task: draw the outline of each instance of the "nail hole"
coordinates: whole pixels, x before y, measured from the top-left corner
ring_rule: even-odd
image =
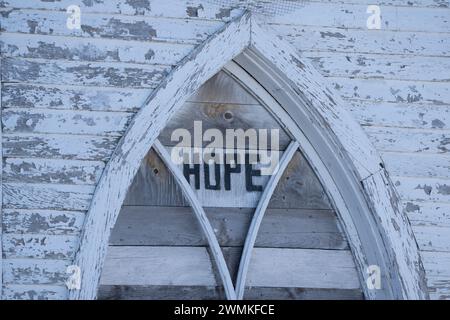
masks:
[[[230,121],[234,118],[232,117],[234,117],[232,112],[228,111],[226,112],[225,112],[223,116],[225,120]]]

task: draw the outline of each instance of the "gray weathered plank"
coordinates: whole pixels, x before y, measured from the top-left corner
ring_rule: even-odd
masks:
[[[186,207],[140,207],[124,206],[112,233],[109,245],[123,246],[207,246],[206,242],[190,208]],[[339,229],[335,214],[330,210],[270,209],[263,220],[256,242],[257,247],[307,248],[326,249],[348,249],[345,236]],[[253,214],[253,209],[222,208],[204,208],[214,229],[220,245],[225,247],[242,246]]]
[[[448,178],[450,170],[450,157],[446,155],[408,153],[392,152],[383,152],[382,157],[387,169],[391,175],[398,176],[411,177]]]
[[[379,151],[387,151],[417,153],[426,153],[439,154],[448,153],[450,148],[449,146],[450,142],[448,131],[444,130],[432,130],[410,129],[401,128],[379,127],[365,127],[364,129],[372,142]]]
[[[151,91],[148,89],[112,88],[98,87],[91,87],[48,85],[18,84],[5,84],[2,89],[2,102],[4,108],[38,108],[70,110],[108,111],[131,112],[135,112],[140,109],[146,98]]]
[[[241,12],[239,9],[212,3],[207,4],[201,0],[167,0],[163,1],[157,0],[151,0],[143,2],[123,0],[110,0],[108,1],[87,1],[78,3],[82,12],[91,13],[105,13],[131,15],[160,16],[179,18],[202,18],[211,20],[218,19],[225,19],[234,17]],[[65,11],[68,6],[74,3],[70,0],[63,0],[55,2],[50,2],[43,0],[36,1],[31,5],[29,1],[23,0],[4,0],[0,6],[27,9],[40,9],[60,11]],[[414,0],[418,2],[423,0]]]
[[[341,4],[310,2],[306,2],[302,7],[285,15],[276,15],[269,21],[273,23],[291,25],[322,26],[356,29],[367,29],[366,22],[370,15],[367,12],[367,5],[355,4]],[[448,18],[448,11],[444,9],[436,8],[396,7],[386,6],[382,8],[382,30],[405,31],[436,32],[450,32],[450,22]],[[429,21],[434,21],[430,25]]]
[[[101,300],[195,300],[211,300],[224,299],[223,291],[220,287],[206,286],[187,287],[187,286],[119,286],[100,286],[98,299]],[[360,290],[335,289],[297,288],[274,288],[252,287],[247,289],[243,300],[346,300],[362,300],[363,296]]]
[[[348,108],[361,124],[365,126],[383,126],[411,128],[430,129],[450,129],[450,107],[446,105],[418,104],[381,102],[357,101],[349,100],[349,104]]]
[[[257,99],[247,90],[229,75],[225,71],[220,71],[207,81],[195,92],[189,97],[187,101],[192,102],[197,102],[223,104],[235,104],[256,105],[260,105]]]
[[[324,27],[314,26],[316,27],[285,25],[272,25],[276,32],[295,47],[303,51],[324,51],[354,53],[387,54],[401,54],[419,56],[450,56],[448,48],[450,44],[448,37],[444,37],[439,33],[395,31],[384,30],[381,32],[374,32],[374,30],[362,30]]]
[[[3,204],[4,208],[17,209],[43,209],[66,210],[88,210],[95,187],[91,186],[46,184],[5,183],[3,186]]]
[[[158,139],[166,146],[181,146],[178,140],[172,141],[171,137],[174,131],[181,128],[189,131],[194,138],[194,121],[201,121],[202,133],[210,129],[219,130],[225,138],[227,129],[257,130],[268,130],[268,148],[271,150],[285,150],[291,140],[286,131],[282,129],[278,123],[262,105],[243,105],[216,103],[186,103],[183,107],[171,120],[166,127],[161,133]],[[279,138],[277,142],[280,145],[276,147],[270,137],[271,130],[278,130]],[[203,142],[204,148],[212,142]],[[192,146],[194,141],[189,141],[190,145],[184,144],[186,146]],[[249,147],[249,142],[246,140],[246,147]],[[250,148],[257,148],[258,146],[251,145]]]
[[[148,42],[105,39],[87,39],[76,37],[71,37],[10,33],[3,33],[1,38],[2,50],[3,56],[24,58],[55,59],[77,61],[108,62],[116,62],[172,65],[176,64],[194,48],[192,44],[157,42]]]
[[[137,40],[144,41],[156,40],[171,41],[181,41],[196,42],[204,40],[223,26],[223,22],[217,21],[182,19],[173,19],[122,15],[100,14],[83,13],[81,29],[68,29],[66,23],[68,16],[66,12],[31,10],[20,10],[6,11],[2,19],[1,31],[47,35],[74,36],[80,37]]]
[[[44,235],[22,234],[3,234],[3,254],[6,259],[13,258],[30,258],[47,259],[68,260],[73,259],[79,240],[79,236],[59,235]]]
[[[414,233],[418,243],[419,247],[422,252],[427,251],[450,252],[450,227],[442,226],[413,226]]]
[[[446,105],[450,104],[450,87],[447,83],[441,82],[408,81],[400,80],[363,79],[355,79],[340,77],[328,78],[332,87],[345,98],[351,98],[360,100],[394,102],[403,102],[411,104],[418,103],[426,103],[440,105]]]
[[[118,141],[118,137],[77,136],[71,135],[39,135],[16,134],[12,135],[3,135],[3,156],[8,157],[35,158],[69,159],[80,160],[84,160],[107,161],[110,157],[116,146]]]
[[[104,162],[98,161],[65,160],[53,159],[40,159],[8,158],[4,158],[3,173],[5,183],[6,182],[29,183],[48,183],[67,184],[96,185],[105,166]]]
[[[2,122],[5,133],[31,133],[70,134],[74,135],[78,134],[85,135],[91,135],[122,136],[129,122],[135,113],[109,112],[79,111],[58,110],[36,109],[26,109],[20,108],[18,109],[7,109],[2,112]]]
[[[70,261],[66,260],[36,259],[4,259],[4,284],[25,285],[34,285],[38,284],[55,285],[63,285],[69,276],[66,272],[66,268],[70,265]]]
[[[217,285],[206,248],[194,247],[109,247],[108,255],[102,275],[101,285],[169,285],[206,286]],[[350,251],[287,249],[273,249],[257,248],[254,252],[247,285],[254,287],[283,287],[294,288],[298,287],[313,288],[331,288],[354,289],[359,288],[359,282],[353,260]]]
[[[79,235],[79,234],[83,226],[85,211],[66,211],[44,210],[3,209],[3,231],[6,235],[8,233],[23,234],[35,234],[74,235]]]
[[[67,299],[68,295],[67,288],[64,286],[52,286],[48,285],[44,286],[40,285],[5,285],[3,288],[3,299],[8,300],[63,300]]]
[[[439,202],[450,203],[450,179],[424,178],[395,177],[391,178],[395,182],[396,188],[400,194],[403,200],[433,201]]]
[[[40,59],[3,58],[2,65],[2,80],[6,82],[23,82],[45,84],[62,84],[69,85],[74,83],[89,86],[97,86],[143,88],[155,88],[170,70],[170,66],[154,65],[147,66],[132,64],[119,64],[111,62],[107,63],[92,62],[90,63],[84,62],[64,61],[60,60],[48,61]]]
[[[450,81],[450,76],[447,71],[450,69],[450,59],[447,57],[426,57],[395,55],[380,55],[343,53],[323,52],[307,52],[303,54],[310,59],[312,63],[320,72],[323,76],[360,78],[371,79],[415,80],[430,81],[442,81],[446,82]]]
[[[415,201],[406,201],[403,206],[412,224],[418,226],[443,226],[450,227],[450,204],[442,203],[431,202]]]

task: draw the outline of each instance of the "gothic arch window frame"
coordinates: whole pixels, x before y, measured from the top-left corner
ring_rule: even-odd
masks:
[[[201,87],[205,82],[224,67],[244,85],[252,81],[242,81],[244,77],[252,78],[264,87],[267,101],[271,100],[272,112],[293,132],[302,149],[324,185],[332,200],[349,241],[362,285],[366,282],[368,265],[379,265],[384,279],[380,290],[371,290],[363,285],[363,291],[367,299],[427,299],[425,276],[416,241],[407,218],[399,208],[398,197],[380,158],[359,125],[343,108],[343,103],[326,85],[326,80],[316,72],[314,68],[292,48],[260,26],[257,19],[247,12],[228,23],[198,47],[180,63],[150,95],[139,112],[132,121],[107,165],[96,189],[91,205],[87,214],[74,264],[81,269],[81,290],[70,290],[69,298],[74,299],[95,299],[111,231],[114,226],[129,187],[142,161],[173,114],[179,110],[187,99]]]

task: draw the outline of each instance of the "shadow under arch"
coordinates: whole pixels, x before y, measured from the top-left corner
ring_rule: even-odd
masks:
[[[81,290],[71,290],[68,296],[72,299],[95,299],[111,231],[116,221],[128,189],[143,159],[173,114],[177,112],[188,98],[200,88],[206,81],[223,68],[246,86],[253,81],[261,85],[250,88],[265,96],[273,114],[292,132],[320,178],[333,203],[349,241],[359,274],[365,297],[369,299],[427,299],[425,276],[416,241],[406,216],[399,208],[397,194],[379,157],[359,125],[344,109],[338,96],[325,86],[326,80],[316,72],[306,59],[301,58],[294,49],[260,26],[257,20],[247,12],[240,17],[230,22],[199,46],[178,65],[148,98],[143,107],[133,120],[107,165],[97,187],[86,218],[74,264],[81,269]],[[372,289],[365,285],[369,266],[379,266],[382,279],[381,289]]]

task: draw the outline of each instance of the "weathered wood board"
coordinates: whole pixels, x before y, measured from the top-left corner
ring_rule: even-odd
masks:
[[[187,286],[217,286],[209,256],[205,248],[195,247],[110,247],[101,281],[101,285],[164,285]],[[350,251],[309,250],[299,249],[261,249],[255,249],[248,281],[248,285],[252,287],[280,287],[295,288],[299,287],[310,288],[327,288],[358,289],[359,285]],[[274,259],[267,259],[268,255]]]
[[[110,245],[117,246],[206,246],[207,243],[190,208],[186,207],[156,207],[124,206],[120,215],[116,226],[110,238]],[[347,249],[348,247],[344,236],[336,223],[336,218],[333,212],[329,210],[281,209],[272,209],[267,212],[262,224],[256,244],[257,247],[336,249]],[[225,247],[242,246],[246,237],[254,209],[222,208],[206,208],[206,212],[219,240],[220,245]]]

